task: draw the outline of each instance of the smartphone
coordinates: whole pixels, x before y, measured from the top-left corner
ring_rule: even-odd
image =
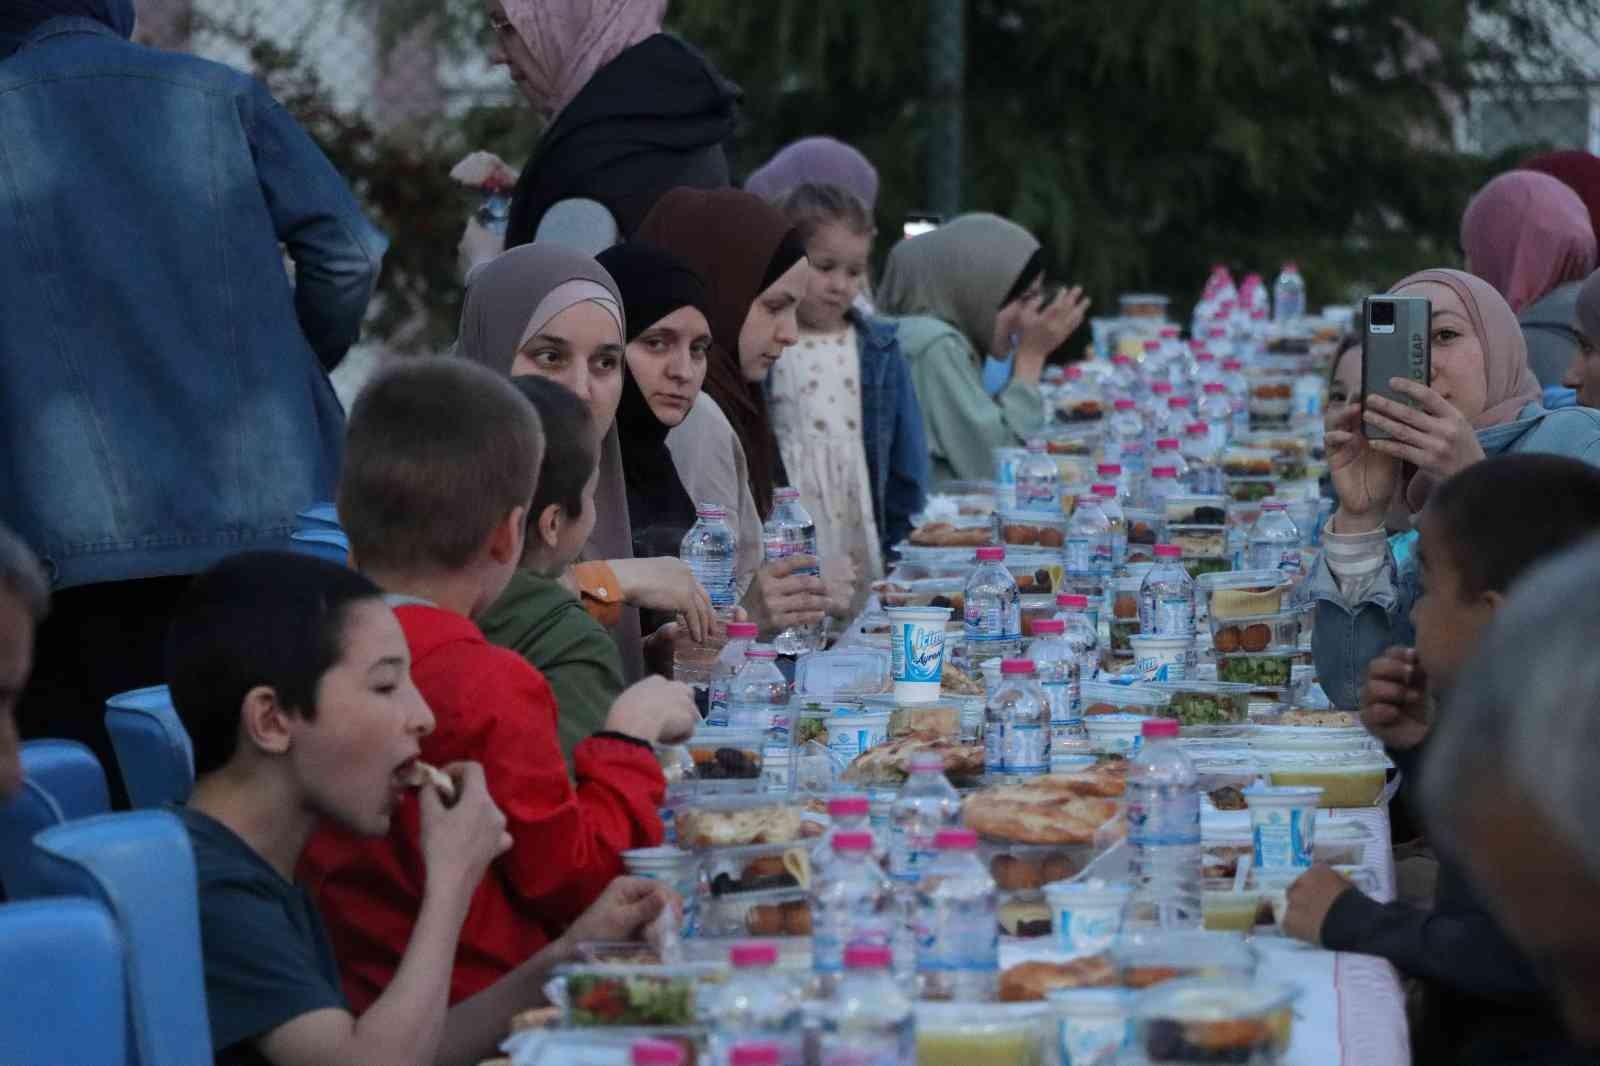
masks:
[[[940,214],[924,212],[912,212],[907,215],[903,225],[903,236],[907,239],[932,231],[942,224],[945,219]]]
[[[1428,386],[1431,376],[1431,302],[1425,298],[1372,295],[1363,301],[1361,398],[1364,402],[1368,395],[1377,395],[1414,408],[1421,405],[1395,392],[1389,385],[1390,378],[1403,378]],[[1367,439],[1390,439],[1390,434],[1363,421],[1362,430]]]

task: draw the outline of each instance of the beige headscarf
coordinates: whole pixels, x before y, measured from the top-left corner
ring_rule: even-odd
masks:
[[[532,86],[543,102],[543,110],[551,121],[584,87],[597,71],[630,47],[660,32],[668,0],[502,0],[506,15],[531,54],[538,71],[538,82]]]
[[[577,303],[589,301],[602,308],[616,320],[620,337],[626,336],[622,299],[614,280],[595,260],[565,246],[535,242],[514,248],[486,263],[470,277],[455,353],[508,376],[519,348],[554,317]],[[632,539],[620,447],[615,425],[607,426],[600,450],[599,475],[595,496],[596,522],[583,554],[589,560],[632,559]],[[629,682],[643,675],[642,638],[637,610],[626,608],[615,634]]]
[[[889,255],[878,295],[879,309],[890,315],[926,315],[941,319],[961,331],[979,354],[989,352],[996,321],[1004,301],[1041,244],[1022,226],[993,214],[976,213],[960,216],[929,232],[897,243]]]

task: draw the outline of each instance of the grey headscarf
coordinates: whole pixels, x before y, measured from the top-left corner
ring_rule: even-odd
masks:
[[[900,242],[890,252],[877,296],[880,310],[890,315],[926,315],[941,319],[961,331],[979,354],[989,351],[998,312],[1040,244],[1024,227],[996,215],[979,213],[960,216],[929,232]]]
[[[1576,323],[1578,329],[1592,345],[1600,347],[1600,270],[1596,270],[1588,277],[1579,290],[1576,301]]]

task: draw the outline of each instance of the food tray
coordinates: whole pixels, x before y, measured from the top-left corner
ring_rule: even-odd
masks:
[[[1208,557],[1184,557],[1181,561],[1192,579],[1215,573],[1229,572],[1232,568],[1232,556],[1210,556]]]
[[[1179,526],[1195,525],[1204,526],[1219,526],[1225,524],[1228,498],[1222,495],[1207,495],[1179,494],[1167,498],[1164,502],[1163,517],[1166,522]]]
[[[1140,996],[1133,1009],[1133,1048],[1147,1066],[1192,1066],[1196,1063],[1266,1063],[1278,1061],[1289,1048],[1298,987],[1281,981],[1204,977],[1171,982]]]
[[[1119,970],[1124,987],[1143,989],[1182,977],[1199,976],[1224,976],[1253,977],[1257,964],[1257,954],[1244,938],[1238,934],[1197,930],[1142,929],[1120,937],[1111,950],[1112,960]]]
[[[777,890],[804,890],[809,886],[812,875],[811,850],[817,843],[817,839],[803,839],[796,842],[713,848],[697,853],[701,862],[701,879],[710,895],[715,898],[731,895],[746,895]]]
[[[1174,524],[1167,527],[1167,543],[1176,544],[1181,550],[1184,559],[1225,557],[1227,553],[1227,533],[1225,525],[1180,525]]]
[[[1254,503],[1275,495],[1277,486],[1276,479],[1269,477],[1230,477],[1225,480],[1225,489],[1228,496],[1237,502]]]
[[[1289,582],[1282,572],[1274,570],[1257,571],[1238,571],[1205,575],[1196,580],[1197,595],[1206,602],[1206,615],[1214,621],[1281,612],[1284,597],[1288,592]],[[1228,593],[1226,597],[1218,599],[1217,592]]]
[[[1274,613],[1210,620],[1212,643],[1220,656],[1238,652],[1255,653],[1264,652],[1270,648],[1296,648],[1299,644],[1304,614],[1296,611]]]
[[[1275,752],[1261,751],[1260,758],[1263,772],[1272,785],[1306,785],[1322,787],[1324,791],[1319,807],[1330,808],[1374,806],[1382,800],[1386,792],[1388,760],[1381,752],[1367,752],[1353,755],[1310,752]]]
[[[840,697],[861,696],[888,692],[892,687],[890,656],[880,651],[869,649],[842,649],[814,653],[800,657],[796,664],[793,691],[801,699],[836,699]]]
[[[1169,701],[1166,716],[1177,718],[1183,726],[1211,726],[1248,721],[1250,686],[1214,682],[1194,681],[1163,684],[1156,687],[1167,696]]]
[[[765,767],[769,733],[763,730],[701,724],[691,738],[682,746],[693,763],[692,773],[685,773],[685,779],[694,781],[701,790],[738,792],[758,790]]]
[[[811,912],[807,891],[795,888],[714,896],[705,901],[701,909],[703,934],[712,937],[809,937],[812,931]]]
[[[1228,653],[1218,652],[1216,663],[1218,681],[1247,685],[1254,691],[1284,691],[1290,686],[1293,676],[1293,666],[1301,660],[1302,653],[1297,645],[1270,649],[1257,653],[1240,652]]]
[[[822,825],[806,818],[802,805],[769,794],[699,796],[677,809],[675,819],[680,848],[701,852],[717,848],[798,842],[821,834]]]
[[[579,964],[560,967],[555,975],[566,1026],[575,1028],[608,1027],[668,1027],[693,1026],[700,1018],[699,996],[705,984],[726,975],[726,967],[706,964],[660,965]]]
[[[1224,450],[1219,458],[1218,463],[1225,477],[1229,479],[1270,479],[1275,471],[1274,464],[1277,454],[1268,450],[1231,447]]]
[[[1067,521],[1065,515],[1036,512],[1006,511],[999,516],[1001,541],[1008,547],[1008,562],[1011,554],[1009,549],[1021,547],[1045,548],[1058,552],[1065,544]]]
[[[1094,845],[1028,845],[985,839],[980,842],[980,855],[1001,893],[1007,898],[1039,898],[1044,885],[1073,877],[1085,867],[1095,854]]]
[[[1149,717],[1169,717],[1168,709],[1172,700],[1168,692],[1146,684],[1126,685],[1092,681],[1081,683],[1082,701],[1086,718],[1111,713],[1137,714]]]

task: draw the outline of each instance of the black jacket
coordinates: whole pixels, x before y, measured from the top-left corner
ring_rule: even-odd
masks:
[[[545,132],[520,177],[511,208],[506,241],[507,248],[531,242],[545,213],[557,202],[577,197],[597,200],[611,212],[625,237],[631,237],[659,196],[675,187],[722,188],[731,184],[723,143],[737,127],[741,90],[718,73],[697,49],[673,36],[658,33],[628,49],[598,71]]]
[[[1441,853],[1434,909],[1426,911],[1401,902],[1380,903],[1353,889],[1337,898],[1325,918],[1321,937],[1324,948],[1383,957],[1407,975],[1427,981],[1425,1031],[1413,1034],[1419,1062],[1508,1066],[1513,1063],[1559,1062],[1568,1047],[1558,1038],[1564,1028],[1555,999],[1523,953],[1478,898],[1463,867]],[[1422,750],[1389,752],[1414,789]]]

